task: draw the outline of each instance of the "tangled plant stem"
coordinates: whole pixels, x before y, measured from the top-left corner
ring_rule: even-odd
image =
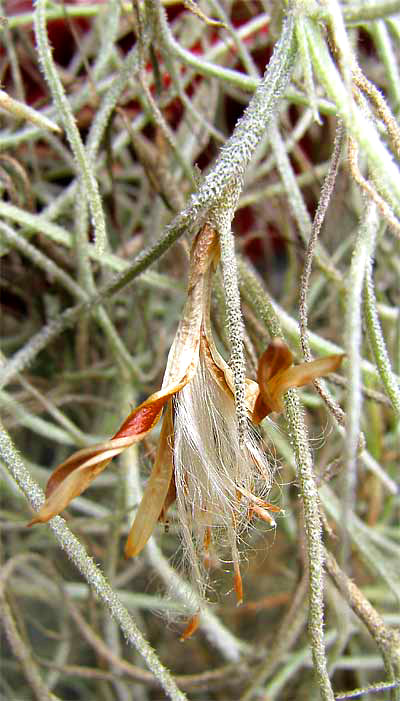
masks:
[[[284,701],[295,692],[306,699],[315,687],[326,701],[380,688],[398,701],[396,639],[391,626],[400,624],[396,606],[400,585],[393,563],[398,561],[398,415],[399,411],[398,306],[400,191],[398,113],[399,103],[398,26],[399,2],[288,2],[270,16],[253,3],[147,1],[133,4],[115,2],[53,6],[39,0],[32,12],[6,17],[1,98],[3,119],[0,134],[0,230],[4,295],[4,347],[0,370],[2,414],[21,456],[4,430],[0,450],[8,475],[1,480],[7,498],[1,505],[5,559],[14,564],[16,553],[35,552],[54,563],[64,579],[66,596],[86,597],[91,586],[99,598],[67,618],[51,601],[51,586],[40,573],[41,561],[33,559],[13,569],[2,592],[2,620],[15,661],[6,662],[2,693],[39,698],[131,698],[133,679],[139,699],[150,700],[156,686],[175,700],[194,689],[200,701],[221,697],[251,699],[262,693]],[[197,582],[188,583],[171,555],[177,551],[178,511],[172,506],[166,534],[150,541],[133,566],[121,559],[120,536],[126,537],[140,498],[141,482],[152,469],[156,440],[149,437],[134,458],[119,458],[129,475],[127,500],[120,491],[119,468],[99,477],[91,492],[73,502],[66,515],[76,537],[59,517],[50,522],[55,542],[44,526],[28,532],[26,500],[37,511],[43,498],[29,471],[45,480],[48,469],[64,461],[70,445],[90,447],[112,434],[136,397],[139,402],[159,389],[185,297],[189,245],[206,221],[220,234],[224,285],[212,298],[211,313],[217,349],[231,365],[241,435],[247,430],[246,390],[270,338],[283,337],[300,359],[346,352],[345,376],[322,388],[321,396],[292,390],[286,396],[286,423],[276,415],[259,426],[270,466],[279,465],[276,477],[287,516],[278,519],[275,538],[262,533],[250,506],[246,515],[252,527],[240,537],[250,546],[241,566],[248,606],[233,608],[229,599],[231,561],[219,565],[212,547],[206,555],[213,600],[220,608],[206,607],[197,636],[180,648],[175,631],[148,612],[152,601],[171,617],[194,596]],[[83,667],[91,643],[78,632],[97,625],[113,654],[106,669]],[[122,637],[134,645],[151,670],[125,680],[121,673],[127,663]],[[241,661],[235,674],[207,663],[209,644],[229,663]],[[338,118],[343,125],[349,168],[332,144]],[[338,632],[338,613],[351,604],[355,623]],[[269,607],[279,593],[295,592],[286,609]],[[38,614],[44,592],[49,603],[45,629]],[[324,602],[324,556],[332,582]],[[244,506],[243,483],[235,497]],[[321,527],[330,533],[323,550]],[[57,543],[71,556],[66,563]],[[313,672],[306,660],[311,647]],[[160,594],[160,583],[172,596]]]

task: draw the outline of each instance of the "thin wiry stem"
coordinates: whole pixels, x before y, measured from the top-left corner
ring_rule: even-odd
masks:
[[[43,234],[51,240],[68,248],[72,248],[73,244],[73,238],[67,230],[58,224],[55,224],[50,220],[60,215],[61,212],[52,210],[49,213],[49,221],[43,214],[34,214],[13,205],[7,202],[0,201],[0,214],[6,218],[26,228],[26,231],[32,231]],[[93,261],[100,262],[115,272],[127,271],[130,265],[129,262],[114,254],[107,252],[100,255],[97,250],[93,245],[88,245],[88,254]],[[161,286],[172,287],[165,276],[162,276],[155,272],[149,272],[142,275],[142,279],[157,281],[158,280]],[[70,200],[76,196],[76,182],[68,192],[65,200],[59,203],[61,209],[70,205]],[[81,295],[85,294],[81,289]],[[135,263],[134,259],[131,264]],[[115,280],[111,282],[114,284]]]
[[[110,86],[103,96],[101,103],[89,131],[87,142],[87,153],[91,163],[95,164],[99,148],[111,116],[116,107],[121,96],[128,83],[137,73],[139,69],[139,59],[137,47],[135,45],[125,57],[124,62],[120,70]]]
[[[325,650],[323,626],[324,622],[323,613],[323,549],[318,494],[313,468],[313,463],[302,409],[295,390],[288,390],[285,399],[285,411],[289,433],[296,460],[297,473],[303,499],[307,554],[310,577],[309,600],[309,633],[315,670],[318,680],[321,696],[324,701],[333,701],[334,697],[332,688],[328,674]],[[279,319],[273,309],[267,305],[265,319],[270,332],[282,336]]]
[[[0,391],[0,403],[3,412],[6,412],[17,419],[19,425],[28,428],[37,435],[45,437],[50,440],[60,443],[62,445],[73,445],[78,437],[75,433],[60,427],[51,422],[33,414],[26,409],[21,403],[13,399],[11,395],[3,391]],[[78,444],[82,441],[78,439]]]
[[[127,679],[143,683],[156,689],[160,686],[156,678],[150,672],[120,658],[115,651],[106,645],[102,639],[85,620],[83,616],[71,600],[67,599],[66,605],[70,614],[82,635],[96,652],[113,666],[118,673],[123,675]],[[176,679],[182,689],[195,691],[204,688],[208,691],[214,687],[226,686],[232,675],[239,677],[246,675],[246,665],[239,666],[237,662],[233,665],[226,665],[216,670],[198,674],[177,675]],[[84,676],[87,669],[82,665],[68,668],[75,674]]]
[[[295,178],[292,166],[285,150],[282,138],[277,127],[276,123],[272,122],[270,128],[271,144],[282,180],[285,185],[290,206],[294,217],[298,226],[301,237],[305,246],[307,246],[311,233],[312,225],[311,218],[306,207],[304,200]],[[340,284],[342,282],[340,273],[332,265],[327,255],[320,244],[316,244],[315,259],[319,266],[331,279]]]
[[[303,17],[299,15],[296,22],[296,34],[302,66],[304,80],[312,114],[315,121],[321,124],[321,120],[318,111],[318,106],[313,76],[312,65],[306,38]]]
[[[399,545],[388,538],[377,537],[374,530],[363,523],[354,513],[352,519],[352,527],[349,534],[353,548],[357,551],[368,569],[372,574],[378,577],[393,594],[397,603],[400,603],[400,578],[395,565],[400,555]],[[339,529],[342,523],[342,505],[338,498],[328,486],[324,484],[319,492],[322,503],[329,517],[334,520]],[[390,553],[389,559],[384,555]]]
[[[381,617],[366,598],[357,586],[340,568],[334,557],[330,552],[325,551],[326,566],[327,570],[346,600],[359,618],[363,621],[382,653],[386,668],[392,681],[396,681],[400,676],[400,634],[393,628],[389,628],[384,622]]]
[[[259,78],[259,72],[257,67],[251,54],[248,50],[244,42],[233,26],[221,3],[217,0],[209,0],[209,4],[216,13],[220,20],[222,20],[224,26],[232,40],[247,74],[257,79]]]
[[[84,578],[95,591],[100,599],[118,623],[128,642],[138,650],[145,660],[148,666],[158,679],[169,697],[174,701],[183,701],[187,698],[178,688],[170,673],[162,664],[156,654],[137,627],[130,615],[106,580],[101,571],[87,554],[85,548],[71,532],[62,517],[54,517],[49,525],[60,545],[81,573]],[[44,503],[44,494],[37,484],[33,480],[21,459],[5,429],[1,425],[0,442],[0,448],[1,456],[10,474],[18,485],[35,511]]]
[[[96,295],[96,289],[89,256],[88,227],[87,205],[83,183],[80,183],[78,189],[78,195],[75,208],[75,235],[74,239],[78,273],[82,287],[86,292],[86,300]],[[122,362],[133,376],[137,376],[137,368],[115,327],[104,307],[99,305],[95,310],[95,316],[107,339],[110,348],[118,364]]]
[[[305,255],[305,262],[300,285],[299,319],[300,321],[300,337],[303,354],[306,361],[312,361],[312,356],[308,336],[308,321],[307,300],[312,267],[312,263],[318,238],[325,218],[337,176],[339,166],[341,149],[344,136],[343,124],[339,123],[336,133],[333,152],[328,172],[323,185]],[[323,381],[317,380],[314,383],[317,390],[329,407],[338,422],[344,424],[344,415],[341,409],[325,389]]]
[[[305,625],[307,616],[307,595],[309,583],[308,575],[308,571],[306,571],[296,590],[294,597],[280,625],[280,628],[276,636],[276,644],[266,658],[255,671],[251,682],[239,701],[249,701],[256,696],[259,689],[281,663],[285,655],[294,645]]]
[[[348,143],[348,161],[351,172],[354,179],[364,192],[369,197],[374,201],[381,215],[387,222],[392,231],[400,238],[400,221],[394,214],[392,209],[383,197],[380,196],[373,184],[362,175],[358,166],[357,160],[358,156],[358,149],[355,141],[349,136]]]
[[[370,22],[396,14],[400,12],[400,0],[362,0],[362,2],[357,1],[343,7],[343,15],[347,24],[354,25]],[[102,4],[84,3],[77,5],[65,3],[64,7],[52,6],[46,7],[46,19],[49,21],[57,19],[72,18],[89,18],[105,14],[106,9]],[[10,29],[32,25],[33,17],[33,12],[24,12],[7,18]],[[314,15],[322,20],[326,15],[323,7],[314,8],[311,4],[310,15]],[[256,27],[260,21],[264,26],[269,18],[267,14],[253,19],[253,23]],[[121,2],[121,7],[125,12],[131,10],[131,4],[127,2]],[[250,31],[255,31],[252,26]],[[170,4],[175,4],[173,0]]]
[[[400,419],[400,388],[398,379],[392,371],[391,364],[382,331],[376,306],[373,279],[373,259],[371,255],[367,261],[365,274],[364,291],[364,299],[365,315],[369,339],[372,347],[375,359],[381,378],[387,394],[391,401],[396,414]]]
[[[238,262],[241,290],[247,302],[257,309],[260,318],[268,330],[272,337],[278,337],[282,335],[282,330],[279,318],[267,293],[256,273],[251,268],[242,258],[238,258]]]
[[[236,179],[240,180],[263,132],[267,121],[273,115],[281,95],[288,81],[294,58],[293,19],[290,14],[286,21],[280,40],[268,65],[267,71],[245,113],[237,125],[230,140],[224,146],[214,167],[204,180],[197,193],[192,196],[188,207],[168,226],[165,234],[151,249],[140,254],[130,269],[108,285],[87,303],[70,309],[63,313],[58,320],[46,326],[31,340],[29,344],[12,358],[2,370],[0,377],[0,383],[8,382],[14,374],[26,367],[49,342],[65,329],[73,325],[80,316],[94,307],[106,297],[111,296],[127,285],[156,260],[187,230],[193,231],[194,224],[203,209],[213,207],[227,186]]]
[[[263,78],[259,83],[255,93],[243,115],[236,125],[231,137],[222,148],[213,168],[205,177],[196,193],[191,196],[188,207],[182,212],[174,222],[173,226],[185,226],[194,216],[199,216],[204,209],[209,210],[213,208],[224,194],[225,189],[230,187],[232,182],[240,182],[269,121],[275,113],[281,96],[289,80],[293,66],[295,51],[294,28],[293,18],[290,13],[285,22],[280,39],[276,46]],[[165,19],[160,14],[160,27]]]
[[[18,120],[22,119],[33,123],[42,129],[50,130],[56,133],[60,133],[61,131],[57,124],[56,124],[44,115],[30,107],[12,98],[4,91],[0,89],[0,107],[10,113]]]
[[[41,65],[48,83],[59,114],[62,119],[66,133],[81,173],[87,194],[94,227],[97,250],[101,253],[106,249],[107,235],[104,215],[97,180],[89,163],[86,151],[81,139],[70,105],[67,99],[53,60],[46,29],[45,0],[37,0],[34,22],[37,44]]]
[[[20,384],[28,391],[28,393],[37,400],[39,404],[43,406],[45,410],[71,437],[75,441],[77,445],[84,447],[88,446],[88,440],[87,435],[77,428],[73,422],[55,406],[51,399],[45,396],[26,379],[22,377],[18,377]]]
[[[47,22],[56,19],[64,19],[66,16],[70,18],[77,17],[91,17],[106,14],[107,8],[100,4],[80,4],[79,6],[66,3],[63,7],[53,6],[45,7],[45,17]],[[8,24],[11,29],[32,25],[34,18],[34,12],[26,12],[8,17]],[[125,10],[129,7],[129,3],[122,4]]]
[[[2,36],[7,55],[9,59],[11,71],[16,90],[16,94],[19,100],[23,103],[25,102],[26,93],[23,80],[21,68],[19,64],[15,43],[13,39],[12,34],[5,22],[2,26]],[[0,14],[3,18],[6,15],[5,4],[3,0],[0,0]]]
[[[297,463],[297,472],[302,494],[304,509],[304,517],[307,540],[308,565],[310,572],[309,605],[309,633],[315,670],[322,699],[326,701],[334,701],[334,696],[328,673],[324,639],[323,590],[324,562],[318,494],[311,455],[303,413],[298,399],[294,390],[290,390],[286,395],[285,406],[289,430]]]
[[[66,310],[57,319],[52,321],[45,326],[19,351],[0,369],[0,385],[5,385],[19,372],[26,368],[45,347],[62,332],[74,325],[79,318],[97,307],[103,300],[117,292],[135,279],[166,251],[179,236],[183,234],[183,227],[175,229],[171,228],[167,234],[150,249],[139,254],[133,264],[129,266],[129,270],[110,282],[101,290],[89,298],[87,302],[79,304]]]
[[[32,691],[37,701],[59,701],[60,698],[51,693],[41,677],[32,653],[25,643],[19,632],[10,606],[6,598],[3,588],[0,585],[0,619],[3,625],[6,636],[11,647],[16,657],[19,661]]]
[[[353,76],[354,82],[361,91],[366,94],[373,104],[379,117],[384,123],[388,131],[393,149],[394,149],[398,156],[400,156],[400,129],[389,105],[382,94],[371,81],[369,81],[359,68],[355,68]]]
[[[346,469],[343,475],[343,485],[344,489],[343,500],[344,550],[343,555],[345,559],[349,555],[345,545],[348,541],[348,532],[351,527],[351,521],[357,481],[357,458],[360,432],[362,399],[361,390],[361,364],[362,321],[361,312],[363,283],[367,261],[373,254],[378,223],[378,218],[375,204],[370,202],[366,206],[365,214],[359,227],[348,279],[347,308],[345,321],[346,339],[346,348],[348,359],[348,389],[346,405],[347,421],[346,452]]]
[[[375,42],[376,49],[383,65],[388,83],[389,96],[396,111],[400,108],[400,73],[398,63],[398,57],[392,43],[391,37],[385,22],[381,20],[373,23],[369,28]]]
[[[165,18],[161,18],[160,24],[163,34],[163,39],[169,51],[181,62],[195,69],[201,75],[217,78],[225,82],[230,83],[249,92],[253,92],[257,87],[259,81],[255,78],[231,69],[223,67],[199,57],[194,53],[189,51],[180,45],[175,39],[170,31]],[[160,6],[160,11],[164,12]]]
[[[307,299],[313,260],[316,245],[327,211],[337,176],[340,160],[340,156],[344,135],[343,125],[340,122],[337,128],[333,152],[328,171],[321,192],[316,213],[314,218],[305,256],[305,262],[301,282],[299,311],[301,343],[304,357],[307,362],[312,359],[308,338],[308,324]]]
[[[400,181],[399,170],[388,151],[382,142],[376,129],[351,99],[332,59],[325,41],[316,25],[306,19],[306,30],[314,68],[327,93],[336,103],[339,115],[349,132],[353,136],[368,158],[368,163],[380,192],[390,203],[398,215],[400,214]]]
[[[399,553],[396,530],[398,430],[389,400],[380,393],[382,362],[390,358],[388,382],[397,397],[400,339],[396,281],[400,272],[397,244],[384,225],[399,216],[398,145],[396,67],[393,50],[400,34],[397,17],[369,26],[400,7],[391,0],[292,2],[271,17],[259,11],[269,3],[203,3],[205,14],[225,13],[225,26],[210,27],[192,0],[170,10],[171,0],[135,1],[140,21],[132,17],[132,4],[111,0],[105,5],[44,6],[45,22],[57,16],[71,40],[61,60],[54,34],[54,61],[102,197],[111,248],[99,256],[81,189],[82,173],[66,138],[7,114],[0,136],[0,206],[3,264],[4,351],[30,373],[16,375],[7,361],[0,368],[12,381],[0,398],[8,411],[7,424],[24,452],[32,475],[45,483],[48,465],[65,460],[72,442],[87,446],[111,434],[118,419],[160,385],[165,359],[184,301],[188,243],[206,221],[220,213],[222,231],[235,234],[235,247],[244,255],[236,261],[242,300],[247,371],[253,382],[257,377],[257,359],[273,336],[283,336],[301,363],[298,297],[304,254],[312,276],[307,295],[306,326],[310,351],[315,355],[345,352],[351,340],[342,320],[347,302],[345,292],[356,228],[364,207],[354,170],[340,169],[324,231],[323,267],[310,253],[311,213],[318,208],[320,185],[329,169],[333,125],[340,118],[358,149],[358,173],[368,172],[370,192],[383,219],[374,260],[368,256],[361,301],[366,326],[355,372],[363,400],[359,419],[368,446],[358,454],[357,499],[352,506],[350,575],[366,583],[363,593],[379,611],[386,626],[398,625]],[[254,516],[240,543],[245,606],[230,606],[230,560],[217,569],[212,543],[208,554],[210,599],[222,598],[218,608],[205,604],[198,634],[182,647],[183,657],[205,665],[204,673],[176,677],[178,686],[205,700],[216,691],[237,699],[254,679],[254,692],[282,701],[296,688],[299,696],[319,696],[312,678],[309,644],[294,637],[304,629],[306,598],[293,602],[289,618],[269,607],[282,605],[282,591],[294,590],[298,559],[320,554],[317,512],[319,498],[326,539],[340,551],[344,428],[328,421],[320,397],[311,389],[301,390],[310,438],[305,452],[298,449],[297,427],[286,429],[283,416],[272,415],[259,426],[270,464],[279,466],[274,491],[286,514],[278,519],[276,537],[265,539]],[[173,554],[177,565],[178,510],[171,504],[168,524],[155,552],[151,546],[128,564],[119,559],[118,532],[125,538],[140,498],[139,475],[145,480],[157,439],[157,428],[144,445],[99,478],[89,493],[75,500],[67,516],[110,576],[115,594],[130,611],[137,609],[140,626],[175,665],[176,630],[151,615],[152,608],[171,619],[184,616],[199,603],[181,572],[166,561]],[[125,661],[119,622],[108,622],[108,608],[93,598],[86,582],[60,582],[60,587],[84,612],[97,637],[93,646],[65,606],[60,608],[58,588],[26,561],[8,581],[7,593],[18,630],[29,649],[32,628],[41,636],[40,655],[34,659],[49,689],[64,689],[65,677],[88,698],[115,695],[118,701],[156,697],[160,684],[153,673]],[[342,637],[339,626],[345,603],[328,579],[326,585],[328,672],[337,688],[364,687],[383,671],[380,655],[368,653],[368,639],[350,616]],[[30,81],[42,92],[47,90],[38,70],[29,29],[34,13],[8,17],[10,30],[5,42],[4,90],[22,103],[31,99]],[[43,563],[64,557],[48,528],[25,530],[25,500],[6,473],[0,485],[6,496],[0,511],[6,554],[41,549]],[[229,357],[227,317],[222,286],[217,305],[213,289],[212,320],[219,350]],[[310,583],[317,633],[313,652],[321,661],[321,569],[317,566]],[[18,678],[15,663],[6,661],[0,696],[11,698],[31,682]],[[106,671],[76,663],[80,654],[102,654],[100,639],[103,634]],[[371,351],[366,285],[374,277],[371,300],[379,361]],[[328,377],[332,396],[343,402],[351,371],[345,359],[346,379]],[[53,94],[46,107],[34,110],[62,127],[63,122]],[[307,543],[294,515],[299,505],[297,491],[307,504]],[[233,304],[229,303],[235,333],[240,332],[241,320],[235,271]],[[138,277],[138,251],[146,250],[158,267]],[[208,647],[230,662],[224,668],[210,669]],[[128,500],[121,504],[119,476],[128,464]],[[264,79],[258,80],[281,28],[288,41],[278,42]],[[143,78],[153,101],[143,101],[138,76],[141,58]],[[254,15],[235,28],[239,4]],[[46,620],[30,615],[50,601]],[[60,322],[45,339],[35,335],[40,327],[46,336],[52,319]],[[152,125],[158,118],[165,135],[167,126],[173,139],[164,138]],[[185,173],[171,147],[172,142],[190,169]],[[273,119],[278,138],[271,144],[267,128]],[[287,487],[298,469],[302,487]],[[327,692],[322,661],[318,666],[324,696]],[[232,188],[242,199],[226,207]],[[310,40],[310,23],[325,48]],[[234,115],[245,112],[232,137]],[[224,546],[225,535],[218,529],[216,546]],[[365,57],[365,32],[373,46]],[[202,559],[203,541],[199,538],[197,555]],[[234,265],[233,239],[227,242]],[[288,30],[294,14],[295,36]],[[189,170],[195,169],[195,192]]]
[[[42,269],[49,278],[63,286],[72,296],[80,300],[86,299],[86,295],[75,281],[50,258],[44,254],[36,247],[31,244],[21,235],[3,222],[0,222],[0,237],[14,248],[18,250],[35,265]]]
[[[357,2],[351,6],[345,7],[343,11],[346,22],[351,23],[371,21],[396,14],[400,11],[400,4],[399,0],[364,0],[361,4]]]
[[[218,649],[225,659],[231,662],[237,662],[240,658],[242,654],[250,651],[249,645],[245,643],[233,635],[221,622],[211,609],[203,607],[200,625],[211,645]],[[180,577],[174,569],[169,564],[152,538],[147,545],[147,554],[152,565],[164,582],[170,589],[178,599],[182,601],[186,607],[194,609],[200,604],[196,594],[190,584]]]
[[[240,184],[236,187],[232,183],[232,189],[225,201],[219,207],[215,214],[216,225],[219,233],[220,239],[221,260],[224,284],[225,302],[231,353],[230,362],[233,374],[235,390],[235,401],[239,432],[239,440],[243,445],[247,428],[247,413],[245,401],[245,366],[243,333],[244,333],[241,309],[234,240],[231,230],[231,225],[240,189]]]
[[[346,86],[348,93],[350,103],[352,99],[351,87],[352,83],[352,69],[355,62],[355,54],[350,39],[346,30],[344,20],[338,0],[327,0],[326,5],[326,13],[331,32],[342,77]]]
[[[361,698],[366,694],[370,694],[394,690],[400,688],[400,682],[389,683],[383,682],[379,682],[374,684],[370,684],[364,687],[355,689],[349,692],[344,692],[336,694],[335,697],[336,701],[344,701],[348,699]]]
[[[280,336],[283,332],[296,346],[300,347],[300,332],[299,323],[274,301],[263,285],[258,275],[246,261],[239,257],[238,264],[240,278],[241,292],[249,305],[253,308],[257,315],[261,319],[272,336]],[[345,353],[345,348],[323,338],[317,334],[309,331],[308,335],[310,346],[312,351],[323,354],[330,354]],[[379,375],[375,367],[369,361],[362,359],[361,367],[365,377],[372,381],[377,379]]]

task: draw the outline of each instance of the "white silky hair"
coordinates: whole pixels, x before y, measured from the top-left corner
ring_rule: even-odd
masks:
[[[195,377],[175,396],[174,437],[174,460],[178,524],[181,530],[186,563],[191,570],[193,582],[200,594],[204,597],[208,582],[207,573],[203,565],[204,543],[207,532],[211,534],[212,541],[226,545],[231,549],[234,559],[238,558],[236,545],[237,539],[248,525],[251,502],[245,495],[250,493],[262,499],[267,496],[271,487],[272,477],[263,443],[259,441],[250,424],[244,445],[240,446],[234,400],[229,390],[223,390],[216,381],[207,366],[205,358],[201,354]]]

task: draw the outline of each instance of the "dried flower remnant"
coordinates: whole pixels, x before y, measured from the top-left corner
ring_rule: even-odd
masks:
[[[232,371],[216,348],[211,331],[210,308],[212,276],[219,259],[218,239],[214,229],[206,224],[194,241],[191,256],[187,301],[169,356],[161,390],[152,395],[129,415],[112,439],[96,446],[78,451],[58,467],[48,481],[45,503],[29,525],[47,521],[62,511],[74,497],[81,494],[114,457],[146,436],[159,420],[165,406],[163,423],[154,464],[125,547],[126,557],[133,557],[142,551],[158,521],[165,521],[169,507],[175,503],[185,556],[196,589],[203,598],[207,585],[207,567],[219,541],[231,548],[235,588],[238,604],[243,596],[237,541],[254,516],[275,525],[272,513],[281,510],[266,501],[271,485],[271,473],[264,448],[250,423],[258,423],[269,413],[283,410],[282,395],[288,388],[302,386],[321,376],[337,369],[342,359],[341,354],[294,366],[292,354],[282,339],[274,339],[260,360],[258,382],[246,378],[246,404],[249,422],[244,445],[239,444],[238,424],[235,409]],[[196,615],[188,626],[186,637],[193,632]]]
[[[311,383],[316,379],[336,371],[342,362],[344,355],[338,354],[327,356],[310,362],[306,362],[293,366],[294,359],[290,350],[283,340],[276,337],[260,358],[257,377],[259,392],[254,407],[252,419],[254,423],[258,423],[270,413],[283,411],[283,396],[286,391],[291,388],[301,387]]]

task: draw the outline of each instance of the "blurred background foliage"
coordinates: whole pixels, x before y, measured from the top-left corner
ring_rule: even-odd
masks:
[[[0,2],[2,19],[0,53],[0,191],[2,367],[7,378],[0,392],[2,419],[34,480],[44,487],[51,469],[76,449],[111,436],[130,409],[161,386],[168,351],[184,305],[190,236],[184,236],[155,257],[140,276],[113,296],[101,296],[90,314],[77,313],[69,322],[65,312],[95,297],[145,249],[154,246],[206,173],[211,173],[220,149],[231,135],[271,57],[288,5],[264,0],[209,0],[202,2],[41,3],[60,87],[45,80],[48,71],[32,6],[28,0]],[[372,196],[366,185],[368,132],[344,141],[337,177],[313,262],[307,301],[308,326],[314,355],[344,350],[351,355],[340,376],[329,379],[329,392],[333,402],[348,411],[352,388],[352,323],[348,308],[361,270],[360,325],[359,418],[352,423],[330,410],[311,386],[300,393],[312,451],[324,531],[323,542],[358,588],[354,592],[334,559],[326,561],[324,626],[328,675],[336,693],[371,687],[362,699],[398,699],[399,663],[398,641],[400,582],[398,377],[400,370],[399,257],[399,203],[381,189],[376,249],[363,257],[359,227],[383,181],[373,177]],[[274,531],[260,523],[247,534],[243,553],[244,605],[236,608],[229,564],[213,573],[212,618],[190,641],[179,643],[185,582],[179,580],[179,549],[173,512],[168,533],[160,529],[148,550],[136,560],[125,562],[122,551],[140,489],[151,469],[158,431],[113,464],[64,514],[68,525],[98,565],[184,694],[200,701],[334,698],[314,676],[307,630],[308,567],[303,512],[292,441],[284,416],[274,416],[260,427],[275,469],[274,499],[285,510]],[[32,509],[6,470],[1,475],[2,571],[0,582],[3,630],[1,696],[8,700],[160,701],[167,697],[135,648],[127,645],[118,626],[44,525],[27,531]],[[248,375],[255,378],[257,359],[269,342],[268,305],[273,302],[285,337],[299,361],[303,360],[298,328],[300,279],[311,254],[306,242],[329,167],[339,115],[346,119],[335,86],[329,95],[317,58],[307,46],[307,31],[299,21],[296,28],[298,47],[291,81],[248,166],[232,226],[238,253]],[[400,107],[400,3],[382,2],[295,3],[295,11],[321,20],[315,23],[348,92],[371,121],[371,139],[376,132],[396,160],[399,156],[398,119]],[[230,357],[221,279],[213,299],[214,326],[220,349]],[[350,429],[354,426],[360,442],[349,487],[347,467],[352,464]],[[62,113],[64,98],[78,138],[73,146]],[[390,357],[391,373],[385,384],[376,368]],[[355,53],[361,75],[346,63],[347,50]],[[88,158],[79,161],[79,138]],[[375,340],[374,312],[382,336]],[[373,86],[385,100],[385,113]],[[352,521],[347,532],[344,515]]]

